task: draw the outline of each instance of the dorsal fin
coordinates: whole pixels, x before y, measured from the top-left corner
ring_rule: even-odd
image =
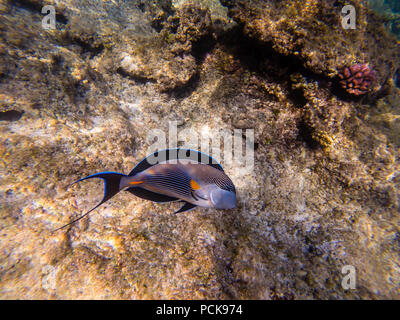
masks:
[[[200,163],[209,165],[219,170],[224,171],[222,167],[215,159],[208,155],[204,153],[195,150],[189,149],[184,149],[179,148],[175,149],[167,149],[155,152],[144,159],[130,172],[128,176],[133,176],[153,166],[162,162],[173,160],[191,160]]]

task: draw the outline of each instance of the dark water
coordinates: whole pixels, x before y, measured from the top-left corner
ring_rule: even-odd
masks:
[[[386,24],[388,29],[400,39],[400,1],[394,0],[369,0],[368,2],[370,7],[378,13],[382,15],[386,18],[387,22]]]

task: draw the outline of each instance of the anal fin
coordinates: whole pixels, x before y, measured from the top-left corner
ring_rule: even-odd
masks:
[[[185,203],[179,210],[175,212],[175,214],[185,212],[193,209],[198,206],[197,205],[187,202],[185,202]]]

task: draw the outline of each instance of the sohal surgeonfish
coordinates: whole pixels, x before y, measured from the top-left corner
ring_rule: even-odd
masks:
[[[168,150],[157,151],[144,159],[127,175],[115,172],[100,172],[80,179],[70,184],[71,185],[84,180],[95,178],[100,178],[104,180],[105,186],[103,199],[96,206],[86,213],[73,221],[54,231],[56,231],[74,223],[81,219],[122,190],[128,191],[138,197],[148,200],[161,203],[179,201],[184,203],[182,207],[174,213],[186,212],[198,206],[219,209],[231,209],[236,207],[236,191],[231,179],[225,174],[221,165],[213,158],[201,152],[189,149],[166,149]]]

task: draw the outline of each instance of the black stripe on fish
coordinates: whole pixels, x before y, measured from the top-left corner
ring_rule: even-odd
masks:
[[[173,190],[182,196],[187,196],[190,191],[184,184],[180,183],[178,179],[171,174],[163,175],[158,174],[156,175],[150,175],[146,178],[146,182],[152,184],[152,185],[161,189],[166,189]],[[164,195],[139,187],[132,187],[127,189],[127,191],[144,199],[156,202],[169,202],[178,200],[177,198]]]
[[[194,200],[198,201],[198,198],[194,195],[194,191],[189,192],[191,193],[191,195],[194,199]]]
[[[198,195],[192,187],[191,184],[192,179],[186,174],[188,173],[178,170],[173,171],[168,171],[164,173],[158,173],[150,175],[146,177],[146,182],[158,188],[166,190],[170,190],[176,193],[182,197],[190,197],[197,201],[201,198],[202,200],[208,200]]]
[[[151,176],[146,177],[146,183],[150,184],[153,186],[161,189],[170,190],[184,197],[190,195],[191,190],[190,184],[191,178],[184,173],[179,171],[175,171],[173,172],[166,172],[164,176],[164,174],[149,175]]]
[[[135,188],[130,188],[125,190],[135,195],[136,196],[146,200],[149,200],[154,202],[163,203],[177,201],[180,199],[160,194],[144,189],[140,187],[133,187]]]

